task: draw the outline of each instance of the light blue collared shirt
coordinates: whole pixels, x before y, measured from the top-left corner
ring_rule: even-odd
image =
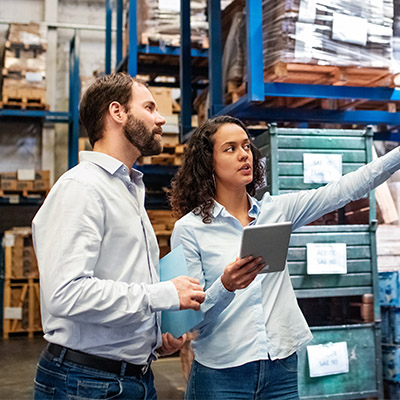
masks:
[[[159,251],[155,235],[144,207],[144,189],[142,173],[133,169],[130,174],[127,166],[108,155],[96,152],[81,152],[79,165],[68,171],[57,181],[33,221],[33,236],[40,274],[41,305],[43,329],[47,341],[99,356],[121,360],[137,364],[144,364],[154,357],[154,352],[161,344],[160,321],[159,310],[179,310],[179,298],[173,282],[159,282],[158,264]]]
[[[261,274],[245,289],[233,293],[226,290],[221,282],[221,276],[226,265],[234,260],[239,254],[239,246],[243,228],[239,221],[234,217],[221,205],[215,202],[211,224],[202,223],[202,217],[191,212],[176,222],[172,238],[172,248],[183,245],[190,275],[199,279],[206,292],[206,299],[201,308],[204,314],[204,318],[197,328],[200,334],[193,342],[195,358],[199,363],[212,368],[227,368],[262,359],[281,359],[289,356],[313,338],[299,307],[291,283],[287,267],[281,272]],[[292,221],[294,230],[315,220],[327,213],[342,207],[350,201],[358,199],[383,182],[400,167],[400,148],[396,149],[354,172],[344,176],[338,181],[315,190],[309,190],[275,196],[266,193],[260,201],[250,197],[251,205],[248,215],[255,220],[250,224],[265,224],[286,221]]]

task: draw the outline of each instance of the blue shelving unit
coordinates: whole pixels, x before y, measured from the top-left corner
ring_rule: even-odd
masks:
[[[79,33],[76,31],[74,36],[71,41],[70,48],[69,95],[69,108],[68,112],[57,112],[45,110],[11,109],[0,108],[0,117],[9,117],[18,118],[22,117],[29,118],[38,118],[50,123],[69,123],[68,160],[68,167],[71,168],[78,163],[78,150],[79,128],[79,108],[80,88],[79,65]]]
[[[246,9],[247,83],[247,94],[238,101],[228,106],[224,105],[221,97],[222,87],[222,79],[215,78],[221,75],[222,65],[221,52],[214,57],[212,53],[213,44],[218,43],[221,30],[220,1],[208,0],[210,15],[210,63],[209,67],[210,89],[210,116],[227,114],[248,120],[261,120],[269,122],[287,121],[333,123],[343,124],[348,123],[373,124],[384,124],[396,126],[400,126],[400,114],[381,111],[308,110],[304,109],[299,110],[282,108],[267,108],[259,105],[267,97],[301,97],[335,99],[364,99],[390,102],[400,100],[400,90],[396,88],[335,86],[321,85],[264,82],[264,72],[262,30],[262,0],[246,0]],[[400,132],[396,130],[382,134],[375,134],[374,139],[391,140],[400,141]]]

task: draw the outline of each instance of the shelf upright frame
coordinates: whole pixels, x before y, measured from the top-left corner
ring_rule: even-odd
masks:
[[[138,49],[137,26],[137,0],[129,0],[129,41],[128,64],[128,72],[132,77],[136,77],[138,70]]]
[[[215,114],[224,107],[223,98],[222,66],[222,55],[223,51],[221,39],[221,6],[219,0],[208,0],[209,22],[209,82],[210,102],[209,117]]]
[[[69,82],[69,90],[70,94],[69,99],[69,109],[70,117],[69,121],[68,146],[69,150],[68,155],[68,167],[69,169],[78,164],[79,136],[79,111],[80,89],[80,71],[79,67],[80,59],[80,38],[79,31],[75,29],[75,33],[70,43],[70,55],[69,59],[70,63]]]
[[[184,135],[192,129],[192,120],[191,116],[192,112],[192,93],[191,82],[192,78],[191,57],[191,25],[190,18],[191,14],[190,5],[190,1],[184,0],[180,0],[180,20],[181,40],[179,58],[179,71],[181,91],[181,105],[179,139],[181,144],[183,141]]]
[[[112,44],[112,15],[113,7],[112,0],[106,0],[105,5],[106,3],[106,33],[105,56],[105,71],[106,75],[110,74],[111,72],[111,66]]]

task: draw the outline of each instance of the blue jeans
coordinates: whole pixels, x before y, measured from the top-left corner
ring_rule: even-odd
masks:
[[[157,397],[153,381],[153,375],[150,367],[144,375],[138,377],[130,376],[123,376],[116,374],[105,372],[66,361],[53,356],[44,350],[40,358],[37,368],[37,372],[34,384],[34,400],[67,399],[107,399],[130,400],[137,399],[156,400]]]
[[[287,358],[273,361],[269,360],[261,360],[245,364],[237,367],[222,369],[216,369],[205,367],[194,360],[191,370],[187,389],[185,397],[186,400],[199,400],[246,399],[264,400],[268,399],[275,400],[279,399],[292,400],[299,399],[298,393],[297,374],[297,354],[295,353]]]

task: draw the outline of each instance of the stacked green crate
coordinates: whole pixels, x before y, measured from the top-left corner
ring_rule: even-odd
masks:
[[[376,232],[376,207],[373,191],[369,196],[369,217],[366,224],[346,225],[345,218],[337,218],[345,224],[325,225],[312,225],[301,228],[292,233],[288,255],[288,266],[295,292],[304,313],[313,333],[314,339],[308,346],[299,352],[299,392],[302,399],[334,399],[365,398],[382,395],[382,373],[380,339],[380,311],[378,297],[378,279],[375,230]],[[310,153],[317,154],[341,155],[342,175],[355,170],[372,160],[372,143],[373,133],[369,127],[365,130],[311,129],[278,128],[272,124],[267,131],[254,136],[254,142],[265,158],[266,170],[266,186],[263,190],[275,195],[307,189],[319,188],[322,184],[305,182],[303,156]],[[307,269],[307,247],[313,244],[345,244],[347,267],[347,273],[317,274],[308,274]],[[333,343],[333,350],[344,342],[347,350],[342,354],[347,354],[348,372],[330,373],[328,367],[326,374],[316,377],[310,377],[310,359],[311,350],[319,349],[323,352]],[[370,296],[374,296],[374,317],[368,322],[361,320],[355,322],[348,311],[351,304],[351,296]],[[337,318],[318,309],[323,306],[330,311],[336,303],[340,305]],[[331,358],[329,362],[337,362]]]

